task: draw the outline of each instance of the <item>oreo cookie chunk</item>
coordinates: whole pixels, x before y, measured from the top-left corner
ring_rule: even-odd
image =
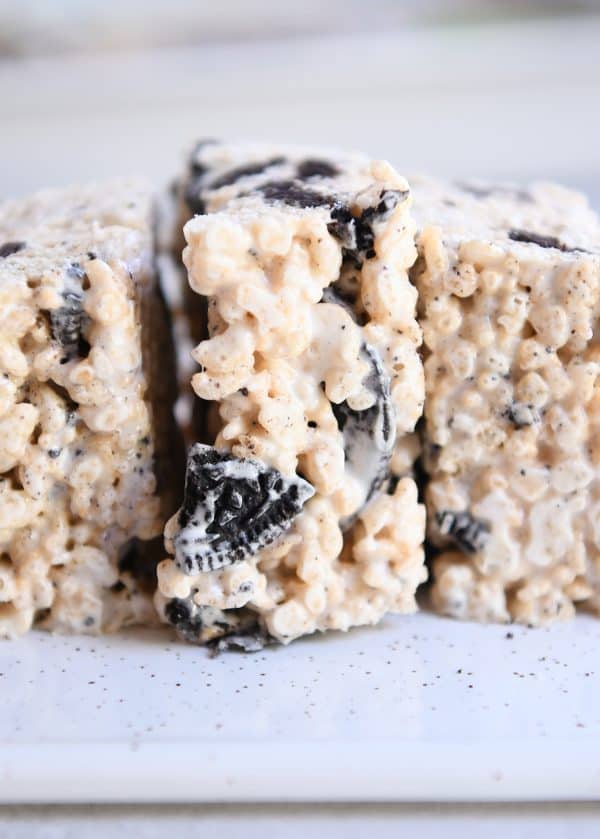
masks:
[[[600,581],[592,568],[599,551],[595,531],[600,500],[600,473],[594,451],[600,424],[597,397],[600,375],[595,346],[600,298],[600,220],[583,196],[559,186],[534,184],[524,189],[516,187],[470,188],[419,178],[413,180],[419,256],[411,276],[420,293],[421,323],[427,349],[425,367],[427,397],[423,427],[429,538],[438,552],[432,563],[432,601],[437,610],[455,617],[540,624],[572,616],[578,603],[600,613]]]
[[[68,264],[65,273],[65,280],[64,289],[62,293],[63,305],[49,312],[52,336],[60,345],[63,351],[62,364],[74,358],[85,358],[89,352],[90,346],[85,337],[85,332],[90,324],[90,319],[83,309],[83,283],[86,279],[85,272],[78,261]]]
[[[199,336],[193,355],[198,367],[191,384],[206,417],[200,446],[191,449],[186,496],[181,512],[166,527],[166,545],[171,557],[158,567],[161,615],[171,599],[191,599],[199,610],[205,605],[229,617],[241,610],[253,613],[262,632],[283,643],[313,632],[378,622],[387,611],[409,612],[415,609],[415,590],[425,575],[423,556],[424,514],[410,473],[416,450],[413,432],[423,406],[423,372],[418,350],[421,338],[415,315],[416,294],[407,274],[415,255],[409,184],[388,164],[356,154],[298,147],[213,143],[196,147],[178,190],[186,247],[183,254],[192,295],[207,306],[207,335]],[[216,622],[207,631],[186,633],[202,641],[220,630]],[[240,634],[223,625],[222,635],[230,645]],[[214,613],[199,611],[203,622]]]
[[[507,235],[512,241],[533,244],[539,247],[556,249],[565,252],[574,251],[589,252],[585,248],[572,246],[569,246],[560,240],[557,236],[551,235],[546,235],[526,230],[518,229],[510,229]]]
[[[167,620],[176,630],[179,636],[186,641],[197,643],[206,643],[228,637],[249,638],[248,646],[253,646],[252,639],[256,640],[260,634],[257,628],[257,616],[248,609],[244,609],[224,611],[207,605],[197,605],[194,601],[193,595],[186,598],[173,598],[164,605],[164,613]]]
[[[346,207],[342,205],[334,206],[331,213],[332,220],[328,226],[329,232],[343,243],[343,256],[345,261],[349,261],[359,269],[364,261],[376,257],[374,225],[384,223],[399,203],[408,199],[410,190],[394,190],[390,189],[381,191],[375,204],[364,208],[358,213],[353,213]]]
[[[390,462],[396,438],[396,417],[390,390],[390,376],[384,366],[378,350],[373,346],[365,342],[360,349],[360,359],[367,363],[369,371],[364,382],[365,389],[372,394],[372,405],[364,410],[355,410],[346,401],[332,404],[332,409],[343,437],[346,466],[348,473],[358,480],[362,486],[362,496],[355,511],[342,519],[341,526],[345,530],[351,526],[362,509],[390,476]],[[339,304],[355,318],[353,307],[330,287],[324,291],[322,302]]]
[[[373,405],[361,411],[353,410],[346,401],[331,406],[344,440],[344,448],[347,470],[362,482],[364,489],[364,496],[357,510],[350,516],[342,519],[341,524],[344,530],[350,527],[362,508],[382,486],[389,476],[389,466],[396,437],[396,420],[390,392],[390,379],[384,368],[378,351],[366,342],[361,349],[361,358],[369,364],[370,371],[365,381],[365,386],[373,395]]]
[[[258,615],[250,609],[232,609],[224,611],[207,605],[197,605],[191,594],[188,598],[174,598],[164,604],[164,616],[183,640],[194,643],[202,643],[212,646],[215,654],[228,650],[235,650],[245,652],[258,652],[273,641],[258,623]]]
[[[451,538],[464,553],[473,554],[483,549],[490,531],[490,527],[486,522],[476,519],[467,511],[458,512],[450,511],[443,511],[436,514],[437,524],[440,533]]]
[[[6,258],[11,255],[17,253],[22,250],[26,247],[26,243],[22,241],[8,241],[0,245],[0,258]]]
[[[207,445],[195,444],[189,451],[183,504],[178,515],[179,530],[174,540],[176,563],[183,572],[191,575],[216,570],[251,557],[281,536],[291,525],[307,500],[313,496],[314,488],[300,477],[286,478],[279,472],[254,459],[241,459]]]

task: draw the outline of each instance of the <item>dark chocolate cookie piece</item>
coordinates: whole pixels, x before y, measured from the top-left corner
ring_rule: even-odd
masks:
[[[339,204],[332,209],[331,216],[331,221],[328,225],[328,232],[341,243],[344,249],[351,250],[356,247],[355,220],[350,209],[346,206]]]
[[[190,212],[194,215],[204,215],[206,212],[206,204],[203,196],[203,192],[205,185],[205,178],[203,173],[199,173],[190,179],[185,186],[183,198]]]
[[[364,341],[361,351],[361,359],[369,364],[369,372],[364,384],[374,395],[373,405],[362,411],[353,410],[346,401],[332,404],[333,412],[344,440],[346,467],[350,473],[361,481],[364,487],[363,498],[359,507],[353,514],[342,520],[341,525],[344,530],[351,525],[362,508],[382,486],[389,477],[389,465],[396,437],[396,419],[390,391],[390,378],[385,369],[378,351],[371,345]],[[356,320],[352,307],[332,289],[328,288],[324,292],[321,302],[341,305]]]
[[[196,142],[195,146],[190,155],[189,162],[190,172],[194,175],[198,176],[207,172],[208,168],[204,162],[200,159],[204,148],[211,146],[217,145],[221,142],[213,138],[205,138]]]
[[[278,156],[266,160],[244,166],[239,166],[228,171],[207,185],[209,189],[218,189],[230,185],[243,178],[259,174],[274,166],[279,165],[285,162],[284,156]]]
[[[450,538],[462,552],[469,554],[477,553],[484,548],[490,533],[490,526],[487,522],[476,518],[468,511],[447,511],[436,512],[436,522],[440,533]]]
[[[203,193],[206,188],[207,175],[209,174],[210,168],[202,159],[202,153],[205,147],[216,145],[220,142],[214,139],[204,139],[197,142],[189,158],[189,176],[183,190],[183,199],[192,215],[203,215],[206,211],[206,207]],[[181,189],[180,184],[176,182],[176,191]]]
[[[26,247],[26,243],[23,241],[10,241],[0,245],[0,258],[5,258],[22,250]]]
[[[339,174],[339,169],[329,161],[318,159],[307,159],[298,164],[296,172],[296,177],[301,180],[306,180],[315,177],[334,177]]]
[[[386,220],[395,207],[401,202],[407,199],[409,194],[408,190],[389,190],[381,191],[377,205],[365,208],[360,214],[356,215],[346,206],[339,204],[332,209],[331,216],[331,221],[328,225],[329,233],[341,242],[345,261],[360,267],[365,260],[373,259],[376,255],[374,244],[375,240],[374,225]]]
[[[189,574],[212,571],[248,558],[276,540],[289,528],[307,500],[314,494],[314,488],[298,475],[288,479],[276,470],[255,459],[240,459],[229,453],[198,442],[189,450],[183,503],[178,516],[179,531],[175,539],[175,561],[183,572]]]
[[[379,221],[386,220],[389,215],[398,204],[403,202],[409,197],[409,190],[386,189],[380,193],[378,204],[373,207],[369,207],[364,210],[361,217],[364,220],[375,220]]]
[[[236,632],[222,637],[210,643],[215,656],[224,651],[234,651],[248,653],[255,652],[259,652],[268,646],[278,642],[260,628],[253,629],[246,632]]]
[[[534,232],[518,229],[510,229],[507,237],[513,241],[522,243],[533,244],[543,248],[556,249],[565,252],[589,252],[582,248],[576,247],[570,247],[560,241],[557,237],[540,234]]]
[[[67,266],[65,289],[62,293],[63,305],[49,312],[52,338],[59,343],[63,350],[63,356],[60,363],[65,363],[77,357],[86,358],[91,348],[84,335],[90,319],[83,308],[83,295],[82,284],[85,278],[85,272],[79,263],[75,262]]]
[[[165,609],[165,616],[170,624],[174,627],[180,637],[189,642],[206,644],[222,642],[226,638],[238,639],[231,642],[231,646],[242,646],[241,638],[248,637],[248,652],[256,643],[256,639],[261,635],[265,637],[262,647],[268,638],[258,626],[256,613],[246,608],[224,611],[214,607],[196,604],[191,596],[187,598],[175,598],[167,602]],[[254,643],[250,642],[254,638]]]
[[[336,206],[337,200],[334,196],[322,194],[315,190],[307,188],[293,180],[282,180],[280,181],[270,181],[258,187],[257,191],[261,193],[266,201],[274,203],[278,202],[299,208],[330,207]]]
[[[361,326],[365,324],[368,319],[364,311],[361,311],[360,294],[360,290],[361,282],[359,273],[352,269],[348,270],[343,270],[339,278],[331,285],[324,290],[322,298],[320,302],[336,303],[344,306],[354,320]]]
[[[364,496],[360,506],[353,515],[345,518],[341,523],[343,529],[349,527],[364,506],[382,486],[389,475],[389,465],[396,436],[396,425],[395,414],[391,399],[390,380],[384,368],[378,352],[374,347],[365,342],[361,350],[361,358],[369,363],[370,371],[365,382],[366,387],[374,394],[375,400],[372,406],[362,411],[353,410],[345,401],[338,404],[332,403],[332,409],[340,430],[343,435],[346,467],[352,475],[361,481],[364,487]]]

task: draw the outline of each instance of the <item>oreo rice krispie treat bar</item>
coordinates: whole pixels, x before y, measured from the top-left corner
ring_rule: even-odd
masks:
[[[412,275],[418,289],[425,348],[426,389],[424,463],[429,479],[426,491],[429,538],[439,553],[433,561],[433,603],[437,610],[455,617],[536,624],[573,615],[575,603],[600,610],[600,423],[598,318],[600,311],[600,222],[580,195],[559,187],[536,185],[527,190],[466,185],[462,187],[417,178],[411,181],[414,190],[419,256]]]
[[[18,636],[37,622],[52,630],[96,633],[134,622],[152,620],[152,602],[133,575],[136,570],[152,572],[152,552],[158,550],[164,521],[176,506],[168,488],[169,471],[174,470],[173,441],[176,437],[170,415],[173,377],[168,375],[170,344],[167,316],[157,286],[153,249],[151,194],[146,184],[122,179],[95,186],[42,192],[24,201],[3,204],[0,213],[0,636]]]
[[[415,425],[423,410],[424,375],[418,353],[422,335],[415,319],[416,293],[406,273],[416,257],[409,185],[387,163],[345,154],[326,155],[313,150],[199,143],[178,191],[186,244],[184,256],[194,300],[192,333],[201,338],[193,353],[199,368],[191,381],[197,397],[196,443],[189,449],[184,504],[166,527],[166,543],[171,556],[159,565],[157,605],[162,616],[189,640],[204,642],[222,638],[250,649],[268,637],[286,642],[310,632],[377,622],[387,612],[413,612],[416,588],[426,577],[423,559],[424,515],[410,471],[416,454]]]

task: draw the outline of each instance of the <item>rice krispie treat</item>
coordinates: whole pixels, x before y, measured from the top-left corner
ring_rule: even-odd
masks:
[[[184,255],[194,300],[192,332],[200,341],[192,354],[199,367],[191,382],[202,410],[196,429],[198,442],[189,449],[184,504],[165,529],[170,557],[159,565],[158,611],[187,639],[203,642],[222,637],[248,648],[261,644],[266,635],[285,643],[305,633],[378,622],[386,612],[413,612],[416,588],[426,577],[423,560],[424,515],[410,471],[416,452],[415,425],[423,410],[424,382],[418,351],[422,336],[415,319],[416,293],[406,274],[416,255],[408,185],[387,163],[344,154],[327,155],[310,149],[231,146],[210,142],[198,144],[180,188],[181,212],[187,244]]]
[[[536,624],[573,615],[575,603],[600,610],[600,350],[597,327],[600,308],[600,224],[582,196],[560,187],[534,185],[528,189],[445,184],[424,179],[413,179],[419,256],[412,275],[418,289],[424,336],[426,388],[424,463],[429,480],[426,490],[429,538],[439,551],[433,562],[433,604],[438,611],[457,617]]]
[[[152,618],[151,598],[142,591],[135,571],[152,573],[163,524],[176,505],[169,488],[169,476],[175,469],[171,412],[173,381],[169,368],[171,350],[167,316],[157,287],[153,249],[151,198],[146,184],[122,180],[95,186],[46,191],[20,202],[5,203],[0,209],[0,636],[17,636],[36,622],[52,630],[95,633]]]

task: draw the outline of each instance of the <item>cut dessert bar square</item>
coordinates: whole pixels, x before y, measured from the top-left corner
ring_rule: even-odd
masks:
[[[525,189],[474,184],[454,185],[417,177],[413,180],[419,256],[411,275],[417,287],[424,340],[426,389],[424,447],[429,538],[438,552],[432,562],[432,601],[437,610],[456,617],[537,624],[572,615],[576,604],[600,610],[600,350],[598,324],[600,309],[600,223],[581,195],[559,187],[537,184]]]
[[[0,636],[17,636],[36,622],[52,630],[96,633],[152,617],[152,601],[135,572],[152,577],[163,524],[176,505],[168,483],[176,462],[172,456],[175,437],[171,416],[173,378],[169,371],[170,336],[166,311],[158,290],[154,265],[151,191],[142,181],[120,180],[96,185],[41,192],[26,200],[9,202],[0,207]]]
[[[358,156],[307,149],[199,143],[179,187],[180,215],[187,243],[184,253],[194,304],[187,309],[198,343],[193,354],[198,367],[192,381],[200,413],[195,444],[189,449],[184,504],[166,528],[169,558],[159,565],[158,611],[186,638],[202,642],[228,637],[223,643],[256,647],[268,637],[285,643],[305,633],[378,622],[386,612],[413,612],[416,590],[426,575],[423,558],[424,514],[411,473],[418,446],[414,430],[422,411],[425,385],[418,351],[422,336],[415,318],[416,292],[407,275],[416,254],[409,185],[389,165]]]

